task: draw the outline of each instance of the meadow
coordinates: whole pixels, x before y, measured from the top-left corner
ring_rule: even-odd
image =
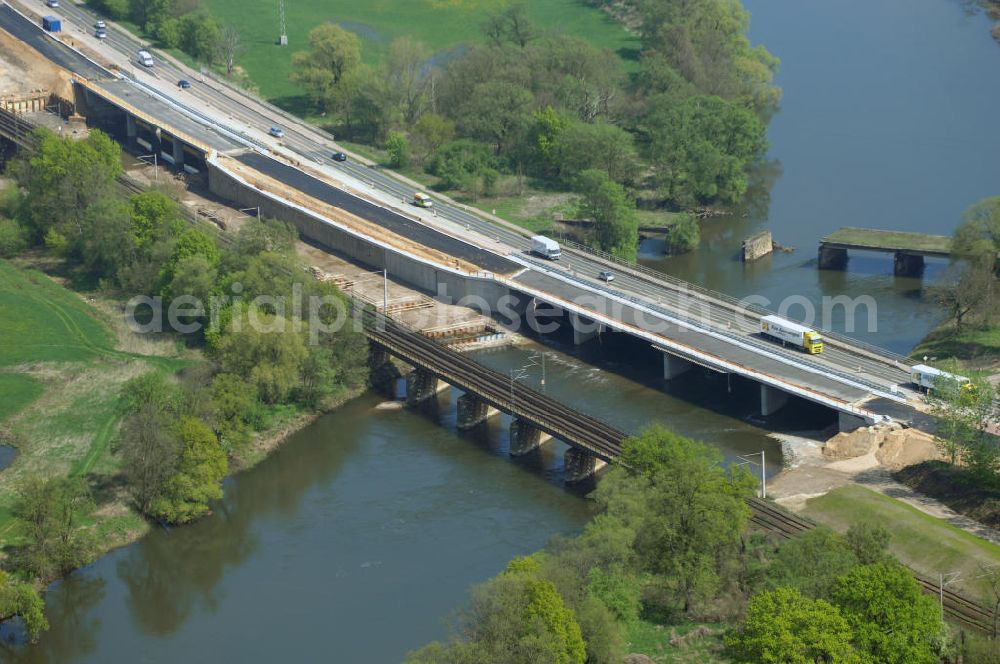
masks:
[[[87,477],[93,486],[109,485],[119,466],[110,449],[120,421],[119,394],[124,381],[151,370],[174,371],[185,364],[171,347],[161,347],[157,356],[119,350],[119,338],[101,311],[42,272],[4,260],[0,263],[0,354],[0,442],[17,447],[17,455],[11,465],[0,473],[0,547],[18,542],[18,522],[10,516],[18,488],[28,475]],[[145,529],[145,523],[120,500],[108,503],[109,496],[97,496],[100,502],[108,505],[94,522],[99,534],[112,542],[131,539],[130,531]]]
[[[246,2],[242,0],[205,0],[205,4],[222,24],[232,24],[238,28],[246,47],[238,59],[263,96],[286,105],[296,105],[292,99],[301,93],[288,79],[293,52],[309,50],[308,33],[312,28],[324,22],[333,22],[356,33],[361,38],[363,59],[367,64],[376,65],[386,54],[390,43],[398,37],[410,36],[427,44],[435,53],[438,61],[464,45],[483,41],[481,26],[490,14],[504,9],[510,4],[509,0],[371,0],[364,2],[353,0],[285,0],[285,11],[289,46],[277,46],[278,30],[277,2]],[[635,60],[639,46],[638,39],[604,13],[577,0],[535,0],[524,4],[531,21],[542,31],[580,36],[598,46],[607,48],[625,58]]]

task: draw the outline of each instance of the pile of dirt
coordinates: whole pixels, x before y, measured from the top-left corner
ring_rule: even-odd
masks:
[[[940,457],[933,436],[916,429],[902,427],[898,422],[887,425],[876,425],[860,428],[852,432],[839,433],[827,441],[822,448],[823,457],[834,460],[842,460],[871,455],[882,465],[892,469],[898,469]]]
[[[918,492],[931,497],[943,503],[955,511],[992,528],[1000,529],[1000,485],[984,486],[982,482],[971,477],[967,470],[942,461],[927,461],[903,468],[893,473],[893,478]]]

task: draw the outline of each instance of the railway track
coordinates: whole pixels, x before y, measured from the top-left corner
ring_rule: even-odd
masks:
[[[933,580],[911,569],[909,570],[925,593],[939,597],[944,615],[965,626],[990,635],[995,635],[993,615],[980,604],[950,589],[942,588],[940,580]],[[752,511],[750,521],[761,527],[789,539],[815,527],[813,523],[757,498],[746,500]]]

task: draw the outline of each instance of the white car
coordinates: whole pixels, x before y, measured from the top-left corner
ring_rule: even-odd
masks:
[[[53,8],[59,8],[59,0],[47,0],[46,3],[48,7]]]
[[[269,131],[270,135],[271,135],[277,138],[284,138],[284,132],[282,128],[276,126],[272,126]]]
[[[100,30],[106,30],[106,24],[104,20],[98,20],[94,25],[95,29]]]

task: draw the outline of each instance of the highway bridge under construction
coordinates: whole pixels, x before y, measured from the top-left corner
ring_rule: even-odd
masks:
[[[36,18],[4,3],[0,8],[0,27],[73,74],[74,111],[118,139],[128,150],[157,154],[161,164],[202,179],[216,196],[294,224],[304,238],[364,264],[387,271],[393,278],[437,297],[477,308],[485,313],[514,312],[518,318],[544,311],[578,345],[602,335],[620,335],[660,357],[666,380],[684,380],[684,373],[695,366],[759,384],[761,416],[769,416],[796,398],[820,404],[838,413],[843,431],[891,418],[911,422],[918,417],[919,394],[910,383],[907,359],[837,334],[824,331],[825,351],[820,355],[808,355],[760,337],[760,318],[772,312],[582,247],[565,247],[559,264],[531,257],[527,232],[442,199],[431,211],[410,206],[414,185],[356,161],[336,162],[330,157],[337,147],[332,137],[276,108],[219,82],[205,82],[180,92],[174,82],[193,75],[163,56],[151,70],[129,64],[140,44],[133,36],[112,28],[101,44],[79,29],[71,45],[39,29]],[[68,2],[62,12],[64,25],[89,26],[93,18],[80,7]],[[279,123],[285,131],[281,140],[268,136],[265,128]],[[617,276],[611,284],[597,279],[607,269]]]

